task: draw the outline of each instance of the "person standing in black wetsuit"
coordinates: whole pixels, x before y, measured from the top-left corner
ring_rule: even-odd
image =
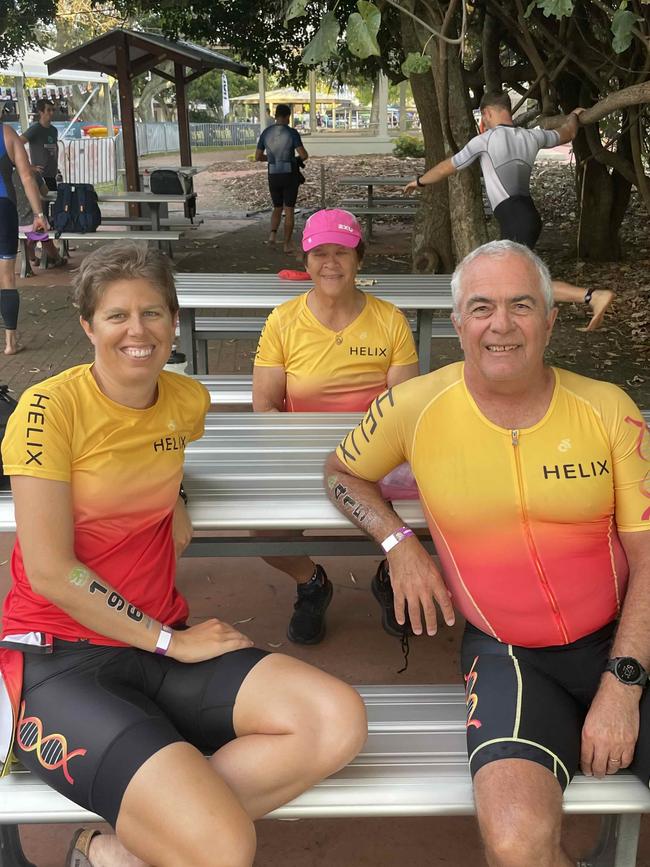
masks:
[[[528,129],[514,126],[509,93],[488,93],[481,99],[481,133],[470,140],[462,150],[417,177],[404,188],[404,193],[439,182],[470,165],[479,158],[488,199],[499,225],[501,238],[518,242],[534,250],[542,228],[541,219],[530,193],[530,178],[533,164],[540,149],[556,147],[574,140],[578,130],[578,116],[585,109],[577,108],[569,114],[566,121],[558,130]],[[595,330],[602,322],[606,310],[614,298],[612,290],[595,290],[578,287],[563,281],[553,280],[554,301],[588,303],[592,311],[592,317],[585,331]]]
[[[303,161],[308,160],[308,154],[304,147],[299,132],[289,125],[291,110],[288,105],[278,104],[275,114],[275,123],[264,130],[259,138],[254,160],[268,162],[268,176],[269,188],[273,205],[269,243],[274,244],[284,208],[285,221],[284,228],[284,252],[294,252],[291,239],[294,227],[294,213],[300,178],[296,152]]]
[[[6,344],[4,352],[7,356],[15,354],[21,349],[17,341],[17,326],[19,307],[19,295],[16,287],[15,264],[18,248],[18,217],[15,192],[12,181],[12,175],[15,167],[20,176],[26,193],[34,213],[33,231],[46,231],[48,227],[42,209],[42,202],[24,146],[12,127],[2,123],[0,127],[0,314],[4,323]]]

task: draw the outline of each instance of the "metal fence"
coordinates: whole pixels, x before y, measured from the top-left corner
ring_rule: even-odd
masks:
[[[74,183],[117,183],[120,171],[124,169],[124,157],[123,140],[121,131],[114,137],[92,137],[59,139],[59,165],[64,181]],[[192,123],[190,127],[190,140],[192,149],[243,146],[255,146],[260,130],[257,124],[245,123],[222,124],[218,123]],[[180,148],[177,123],[136,123],[136,138],[139,157],[154,153],[178,152]]]
[[[118,140],[121,145],[121,135],[109,138],[69,138],[59,140],[59,158],[58,163],[65,182],[76,183],[117,183],[117,162]]]
[[[258,124],[246,123],[190,123],[190,143],[193,148],[211,148],[241,146],[254,146],[260,134]],[[143,155],[154,153],[177,152],[180,147],[178,125],[171,122],[162,122],[158,123],[136,123],[138,154]]]

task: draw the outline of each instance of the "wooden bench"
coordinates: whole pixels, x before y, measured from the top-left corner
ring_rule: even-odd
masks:
[[[461,684],[445,685],[387,685],[358,687],[368,711],[369,737],[364,749],[348,766],[266,817],[272,819],[339,818],[473,815],[474,804],[465,743],[466,708]],[[564,811],[568,814],[596,814],[604,816],[600,842],[588,864],[599,867],[631,867],[635,866],[641,813],[650,812],[650,792],[629,774],[621,773],[599,780],[578,775],[565,792]],[[0,783],[0,867],[30,867],[21,849],[18,825],[24,823],[85,823],[102,820],[63,797],[30,773],[18,770]]]
[[[182,232],[169,230],[159,231],[145,230],[134,232],[128,230],[100,229],[94,232],[84,233],[64,233],[56,240],[53,230],[50,234],[51,239],[56,242],[81,241],[85,242],[106,241],[142,241],[159,243],[177,241],[182,237]],[[34,275],[28,253],[27,238],[25,233],[19,233],[20,250],[22,258],[20,277],[26,278]],[[47,270],[47,255],[44,250],[40,262],[40,270]]]
[[[185,554],[192,556],[241,556],[308,553],[314,555],[381,555],[378,546],[355,531],[327,499],[322,484],[323,459],[360,417],[355,414],[208,414],[205,437],[187,448],[184,479],[190,500],[189,509],[197,534]],[[461,684],[446,686],[383,685],[359,687],[369,714],[369,739],[363,751],[349,766],[268,816],[283,819],[307,818],[472,815],[474,807],[465,746],[465,707]],[[650,812],[650,791],[632,776],[622,773],[600,780],[577,776],[565,792],[564,812],[604,815],[601,839],[589,864],[595,867],[631,867],[635,865],[641,814]],[[68,801],[24,770],[0,782],[0,867],[30,867],[22,852],[17,824],[51,822],[87,822],[97,818]],[[234,536],[233,531],[292,529],[314,530],[318,535],[292,539]],[[417,530],[426,525],[418,499],[394,503],[403,520]],[[11,492],[0,492],[0,532],[15,530]],[[201,531],[227,531],[225,536],[201,535]]]

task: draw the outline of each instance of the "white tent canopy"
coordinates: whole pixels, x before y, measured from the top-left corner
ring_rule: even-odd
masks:
[[[0,67],[0,75],[15,78],[36,78],[59,82],[77,82],[104,83],[108,80],[105,74],[93,71],[63,70],[50,75],[45,64],[46,61],[58,56],[58,52],[46,48],[27,50],[22,57],[15,60],[4,67]]]

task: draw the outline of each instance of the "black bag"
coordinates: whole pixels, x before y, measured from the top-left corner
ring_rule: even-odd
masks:
[[[151,172],[150,181],[150,189],[153,194],[176,195],[184,195],[191,194],[191,197],[184,203],[184,212],[186,217],[190,219],[192,223],[196,213],[196,200],[197,196],[194,192],[192,179],[172,169],[157,169]]]
[[[8,420],[17,405],[16,401],[8,394],[8,386],[4,385],[0,385],[0,445],[4,436]],[[0,489],[7,490],[10,486],[10,478],[4,474],[3,470],[1,452],[0,453]]]
[[[55,232],[55,237],[59,238],[62,233],[67,232],[87,233],[96,231],[101,222],[101,212],[99,208],[97,195],[92,184],[81,184],[59,183],[57,189],[57,197],[52,210],[51,224]]]

